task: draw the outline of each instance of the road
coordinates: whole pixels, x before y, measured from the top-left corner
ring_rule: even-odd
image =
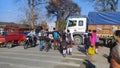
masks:
[[[53,49],[48,52],[44,51],[40,52],[42,51],[39,51],[39,47],[37,46],[33,48],[23,49],[23,46],[17,46],[9,49],[5,48],[0,48],[0,68],[85,68],[85,65],[83,63],[84,61],[89,59],[89,57],[83,53],[84,52],[79,51],[79,46],[78,48],[76,44],[76,47],[74,44],[73,48],[73,52],[72,55],[68,55],[65,57],[62,56],[58,50],[56,50],[54,51]]]

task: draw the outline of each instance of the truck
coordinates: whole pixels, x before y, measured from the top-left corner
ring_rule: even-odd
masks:
[[[82,44],[84,40],[83,40],[85,32],[86,32],[87,28],[87,18],[85,17],[71,17],[67,19],[66,29],[69,29],[70,31],[72,40],[74,44],[79,45],[77,44]]]
[[[1,47],[6,46],[4,47],[10,48],[14,46],[15,45],[20,45],[25,42],[26,38],[25,40],[26,35],[25,34],[21,34],[20,31],[19,27],[15,26],[8,26],[0,29],[3,31],[1,31],[0,38],[0,45]]]
[[[78,45],[83,43],[84,42],[83,38],[84,40],[84,34],[86,34],[86,31],[91,30],[97,30],[97,36],[101,39],[106,39],[106,37],[112,37],[113,35],[114,30],[120,29],[120,12],[89,12],[87,17],[83,16],[79,16],[69,17],[67,20],[66,30],[67,29],[69,29],[71,34],[72,39],[74,44]]]

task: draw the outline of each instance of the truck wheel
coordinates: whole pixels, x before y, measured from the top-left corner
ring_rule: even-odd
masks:
[[[8,50],[10,48],[12,48],[12,43],[10,42],[8,42],[6,46],[7,46]]]
[[[79,45],[82,44],[82,38],[79,36],[74,36],[74,43],[75,45]]]

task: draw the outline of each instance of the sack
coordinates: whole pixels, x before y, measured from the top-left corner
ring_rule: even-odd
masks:
[[[56,38],[58,38],[58,32],[56,31],[53,32],[53,37]]]
[[[90,55],[94,55],[95,53],[95,46],[89,46],[88,51],[89,56]]]

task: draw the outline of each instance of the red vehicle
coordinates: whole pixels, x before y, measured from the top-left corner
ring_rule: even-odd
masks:
[[[11,27],[7,27],[3,29],[3,32],[0,36],[0,46],[5,46],[9,48],[13,47],[15,45],[20,45],[25,41],[25,37],[26,35],[25,34],[21,34],[19,28],[20,27],[16,27],[10,26]]]

